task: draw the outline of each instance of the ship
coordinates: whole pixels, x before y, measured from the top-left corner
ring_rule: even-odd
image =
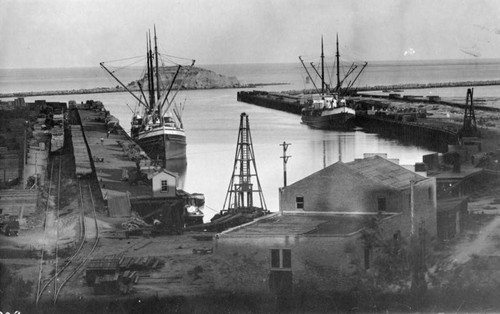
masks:
[[[331,91],[325,81],[324,68],[324,62],[323,39],[321,39],[321,73],[317,72],[312,63],[311,65],[321,79],[321,90],[318,90],[318,95],[314,97],[308,103],[301,111],[301,119],[303,123],[313,128],[329,130],[349,130],[355,128],[354,121],[357,112],[348,104],[348,100],[342,94],[342,87],[339,73],[340,59],[338,39],[337,34],[336,49],[336,61],[337,83],[335,91]],[[310,82],[314,82],[301,57],[299,58],[307,73]],[[354,71],[355,67],[352,66],[346,77]],[[365,64],[354,81],[357,79],[367,64]]]
[[[302,109],[301,114],[302,123],[303,123],[313,128],[328,130],[349,130],[355,128],[354,120],[356,113],[354,109],[347,106],[345,99],[338,100],[335,96],[321,96],[321,98],[313,100],[311,104],[307,107]]]
[[[171,93],[175,83],[179,76],[188,72],[179,64],[174,67],[159,67],[160,57],[157,43],[156,28],[154,28],[154,52],[152,46],[150,33],[148,32],[146,43],[146,63],[145,74],[136,82],[139,88],[139,92],[135,91],[121,82],[101,61],[100,65],[138,101],[138,109],[133,111],[130,134],[132,138],[152,160],[162,162],[166,165],[169,160],[186,160],[186,136],[182,121],[182,107],[174,102],[177,92]],[[171,77],[167,80],[165,72]],[[190,68],[195,64],[193,59]],[[161,75],[165,76],[162,81]],[[183,84],[176,84],[180,87]]]

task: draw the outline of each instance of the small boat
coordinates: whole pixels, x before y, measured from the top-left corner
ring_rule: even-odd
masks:
[[[313,128],[331,130],[349,130],[354,128],[354,120],[356,113],[354,109],[349,106],[347,99],[342,96],[342,92],[341,83],[339,75],[339,54],[338,35],[336,44],[337,50],[336,54],[337,76],[337,85],[334,92],[330,91],[324,79],[324,64],[323,39],[321,42],[321,74],[311,65],[320,77],[322,86],[319,95],[310,100],[307,106],[302,109],[301,114],[301,119],[303,123]],[[305,66],[303,60],[299,57],[312,82],[309,72]],[[360,75],[366,65],[366,62],[356,78]],[[350,70],[346,76],[355,70]],[[352,67],[350,69],[356,69]]]
[[[194,193],[189,195],[187,199],[187,203],[185,207],[185,222],[186,226],[189,226],[203,224],[204,213],[203,213],[205,202],[205,198],[203,194],[199,193]]]

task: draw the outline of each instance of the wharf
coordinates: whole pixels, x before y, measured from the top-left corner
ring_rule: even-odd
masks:
[[[457,129],[441,123],[435,123],[429,119],[422,119],[417,122],[386,118],[366,113],[373,107],[389,106],[374,99],[369,100],[359,97],[352,97],[348,101],[352,103],[357,112],[357,116],[355,120],[356,125],[363,128],[365,131],[372,132],[391,138],[395,138],[405,142],[416,144],[441,152],[446,152],[449,145],[453,145],[458,143],[458,136]],[[306,98],[297,95],[293,95],[285,93],[273,93],[253,90],[255,91],[241,91],[237,93],[237,100],[243,102],[277,110],[298,114],[300,115],[302,109],[305,105]]]
[[[454,145],[459,144],[458,129],[451,126],[437,123],[431,119],[420,119],[414,122],[399,121],[388,117],[365,114],[358,113],[355,120],[356,125],[361,127],[368,132],[374,132],[382,136],[399,139],[400,141],[420,145],[442,153],[447,152],[449,145]]]
[[[151,186],[144,184],[131,184],[131,178],[132,174],[137,173],[137,163],[130,158],[129,154],[124,148],[132,146],[141,151],[140,155],[142,159],[147,161],[149,159],[145,153],[132,140],[124,130],[119,125],[115,127],[114,131],[109,133],[105,121],[105,111],[86,110],[78,109],[83,132],[85,136],[89,150],[90,159],[94,169],[103,199],[118,198],[126,197],[130,203],[130,198],[139,199],[148,199],[154,197]]]
[[[465,109],[465,104],[447,101],[442,100],[440,97],[435,95],[429,96],[402,95],[398,93],[382,94],[375,94],[361,93],[357,95],[357,96],[363,99],[381,100],[398,101],[413,103],[433,104],[440,105],[445,105],[451,107],[462,109]],[[497,108],[489,106],[474,104],[474,109],[481,110],[491,112],[500,112],[500,108]]]
[[[284,93],[271,93],[264,91],[241,91],[237,93],[237,101],[244,102],[264,107],[278,110],[297,114],[301,114],[301,111],[304,106],[304,103],[301,103],[301,98],[298,96],[291,95]]]

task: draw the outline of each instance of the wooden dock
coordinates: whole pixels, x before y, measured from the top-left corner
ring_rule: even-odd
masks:
[[[93,171],[103,199],[109,201],[113,199],[126,199],[130,205],[130,200],[137,199],[150,199],[153,195],[151,186],[144,182],[135,180],[138,172],[138,167],[142,167],[150,165],[150,159],[132,140],[124,130],[119,126],[109,133],[105,121],[105,111],[78,109],[78,114],[81,122],[81,126],[88,148],[88,155],[90,159],[88,162],[82,159],[76,158],[79,154],[75,149],[75,156],[77,164],[77,169],[81,169],[82,174],[89,164]],[[77,163],[80,159],[81,164]]]

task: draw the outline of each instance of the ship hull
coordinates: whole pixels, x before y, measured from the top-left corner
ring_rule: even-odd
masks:
[[[183,130],[176,129],[168,130],[170,129],[160,130],[162,129],[145,132],[141,132],[134,138],[136,142],[152,160],[161,160],[186,159],[186,137]]]
[[[355,114],[349,110],[337,113],[329,114],[322,115],[320,111],[318,113],[306,111],[302,113],[302,122],[307,125],[313,128],[319,129],[332,130],[352,130],[355,126],[354,122]]]

